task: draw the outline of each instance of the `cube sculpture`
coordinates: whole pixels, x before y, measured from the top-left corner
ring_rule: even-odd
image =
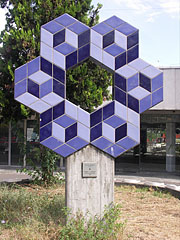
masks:
[[[41,45],[40,56],[15,70],[15,99],[40,114],[40,143],[64,157],[66,157],[87,145],[91,144],[114,157],[117,157],[134,146],[139,144],[140,140],[140,114],[163,100],[163,75],[161,71],[139,58],[138,47],[138,30],[119,18],[114,16],[95,26],[90,28],[67,14],[64,14],[59,17],[46,24],[41,27]],[[90,114],[66,99],[66,70],[77,65],[90,57],[98,63],[107,68],[114,74],[113,92],[114,100]]]

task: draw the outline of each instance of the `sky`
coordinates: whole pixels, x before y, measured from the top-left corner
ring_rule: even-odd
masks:
[[[105,20],[110,17],[114,15],[122,19],[135,27],[139,29],[139,33],[140,39],[139,38],[140,58],[157,67],[169,67],[180,66],[180,0],[92,0],[92,4],[95,6],[100,2],[103,6],[100,12],[100,22]],[[5,21],[5,11],[2,9],[0,9],[0,31],[4,29]]]

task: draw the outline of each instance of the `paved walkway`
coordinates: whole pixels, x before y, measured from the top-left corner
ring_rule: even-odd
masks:
[[[173,175],[173,174],[158,172],[146,172],[126,173],[122,172],[117,175],[115,175],[115,183],[125,184],[129,184],[147,186],[159,187],[160,188],[167,189],[179,192],[180,194],[180,174]],[[0,182],[18,182],[24,180],[30,179],[31,178],[27,175],[23,173],[17,173],[17,171],[13,169],[0,169]]]

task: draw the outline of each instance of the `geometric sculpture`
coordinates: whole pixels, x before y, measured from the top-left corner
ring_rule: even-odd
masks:
[[[101,23],[91,28],[67,14],[64,14],[42,26],[41,29],[41,37],[40,56],[15,70],[15,91],[14,96],[16,100],[32,109],[40,114],[40,143],[64,157],[66,157],[87,145],[91,144],[114,157],[117,157],[134,146],[139,144],[140,140],[140,114],[163,100],[163,76],[162,72],[139,58],[139,51],[138,30],[119,18],[114,16]],[[106,105],[101,107],[90,114],[66,99],[66,70],[88,59],[89,57],[109,69],[114,75],[113,93],[114,99]]]

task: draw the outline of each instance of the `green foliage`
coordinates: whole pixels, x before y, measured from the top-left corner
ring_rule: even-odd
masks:
[[[59,238],[57,239],[64,240],[90,240],[88,239],[95,240],[110,240],[121,239],[118,237],[122,236],[122,235],[124,224],[118,221],[121,215],[120,206],[117,204],[106,208],[103,214],[103,219],[99,216],[95,216],[95,218],[90,217],[88,214],[84,217],[81,213],[77,213],[75,216],[69,215],[69,211],[66,216],[70,216],[65,226],[63,226],[59,233]]]
[[[18,67],[40,55],[40,26],[64,13],[68,13],[82,22],[90,26],[97,24],[99,18],[98,14],[102,5],[98,4],[96,8],[91,4],[91,0],[78,0],[74,1],[70,0],[20,0],[0,0],[0,6],[7,9],[6,18],[7,22],[5,28],[1,33],[0,44],[1,44],[0,51],[0,115],[2,116],[1,121],[7,121],[11,119],[19,120],[32,114],[32,112],[14,100],[14,70]],[[107,73],[91,63],[84,63],[77,69],[71,71],[67,77],[68,81],[68,99],[89,111],[92,111],[94,107],[95,107],[102,103],[103,97],[110,98],[107,88],[111,80]],[[92,69],[94,75],[90,74]],[[85,73],[85,78],[82,82],[84,75]],[[88,79],[88,74],[91,77]]]
[[[33,152],[33,157],[40,166],[38,168],[37,166],[31,158],[27,159],[29,165],[33,167],[29,168],[23,168],[19,170],[18,171],[18,172],[22,172],[27,174],[32,177],[32,178],[36,184],[43,184],[47,186],[49,186],[51,184],[59,183],[63,183],[64,181],[64,177],[62,173],[60,172],[59,172],[55,174],[54,173],[57,169],[56,163],[59,158],[59,155],[45,147],[41,145],[37,148],[31,148],[31,156]]]

